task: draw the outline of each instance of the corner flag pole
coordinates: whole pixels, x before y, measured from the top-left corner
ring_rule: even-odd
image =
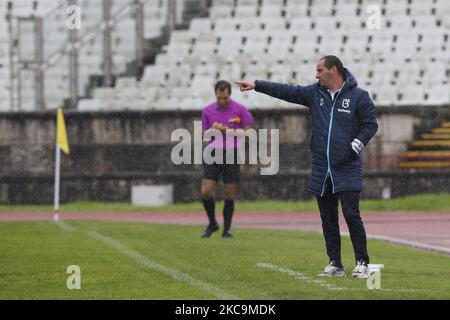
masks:
[[[60,165],[61,151],[60,147],[58,143],[56,143],[55,154],[55,171],[54,192],[54,214],[53,219],[56,221],[60,220],[59,219],[58,211],[59,209],[59,203],[60,183]]]
[[[58,222],[59,218],[58,211],[59,209],[60,184],[60,171],[61,153],[61,149],[64,153],[69,154],[69,148],[65,123],[63,113],[61,108],[58,108],[57,111],[56,135],[55,158],[55,174],[54,197],[54,214],[53,219]]]

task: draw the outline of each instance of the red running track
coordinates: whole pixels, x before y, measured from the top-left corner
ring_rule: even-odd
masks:
[[[368,238],[377,239],[445,253],[450,255],[450,212],[366,212],[362,214]],[[233,219],[233,226],[240,228],[259,228],[293,230],[312,231],[321,232],[320,215],[316,212],[237,212]],[[115,221],[128,221],[152,223],[191,225],[206,225],[206,215],[202,213],[106,213],[91,212],[93,213],[60,213],[60,219],[65,220],[92,220]],[[53,213],[0,213],[0,221],[20,221],[53,220]],[[344,234],[349,231],[340,212],[340,222],[341,230]],[[222,214],[218,214],[219,222]]]

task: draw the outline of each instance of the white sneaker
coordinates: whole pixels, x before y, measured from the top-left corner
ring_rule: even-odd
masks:
[[[342,265],[339,266],[338,267],[334,261],[331,261],[325,268],[323,272],[320,274],[318,274],[318,276],[323,277],[346,277],[346,275],[344,269]]]
[[[352,274],[352,277],[361,278],[368,278],[369,276],[369,269],[366,262],[364,261],[357,261],[357,264]]]

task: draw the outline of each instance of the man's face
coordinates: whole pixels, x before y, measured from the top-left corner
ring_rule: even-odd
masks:
[[[327,69],[325,65],[325,60],[320,60],[317,65],[316,70],[316,79],[319,81],[320,85],[321,85],[328,89],[330,86],[330,84],[334,77],[336,72],[336,67],[332,67],[331,69]]]
[[[218,103],[220,107],[225,107],[229,104],[230,98],[230,94],[228,89],[223,89],[225,90],[220,90],[216,91],[216,95]]]

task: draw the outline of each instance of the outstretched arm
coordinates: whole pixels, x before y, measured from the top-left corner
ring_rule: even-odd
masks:
[[[266,81],[257,80],[255,81],[235,81],[235,83],[239,85],[241,91],[255,90],[262,93],[269,95],[273,97],[293,103],[300,104],[310,107],[313,94],[313,86],[304,86],[284,84]]]

